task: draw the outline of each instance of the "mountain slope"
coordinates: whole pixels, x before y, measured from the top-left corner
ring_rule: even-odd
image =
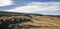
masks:
[[[3,15],[41,15],[43,14],[39,14],[27,13],[22,13],[16,12],[12,12],[0,11],[0,16]]]
[[[52,16],[50,16],[38,14],[34,14],[24,13],[10,12],[6,12],[0,11],[0,14],[4,14],[1,16],[0,17],[0,29],[60,29],[60,17],[56,16],[58,17],[54,16],[50,15]],[[13,14],[13,15],[12,16],[12,14]],[[15,14],[16,14],[16,15],[15,16]],[[3,16],[4,15],[6,16]],[[9,17],[9,15],[10,15],[10,16]]]

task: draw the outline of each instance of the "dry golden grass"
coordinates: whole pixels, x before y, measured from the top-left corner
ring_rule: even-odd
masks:
[[[23,18],[30,19],[34,22],[27,22],[19,24],[17,25],[20,25],[14,28],[15,29],[60,29],[60,18],[56,17],[46,16],[36,16],[32,15],[32,18],[25,16],[14,16],[8,17],[6,16],[0,17],[0,19],[5,19],[3,20],[8,19],[13,18],[11,19],[16,18],[20,18],[25,19]]]

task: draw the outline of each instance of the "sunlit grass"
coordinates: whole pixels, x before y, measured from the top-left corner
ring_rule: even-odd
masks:
[[[26,22],[21,24],[17,24],[20,26],[18,28],[18,26],[13,29],[59,29],[60,29],[60,18],[56,17],[48,16],[39,16],[33,15],[31,16],[32,18],[25,16],[11,16],[7,17],[9,16],[4,16],[0,17],[0,21],[2,18],[5,22],[7,18],[8,19],[13,19],[10,21],[14,21],[14,18],[17,18],[17,20],[21,18],[22,19],[30,19],[34,22]],[[25,26],[26,26],[26,27],[25,28]],[[23,28],[21,28],[21,27],[22,27]]]

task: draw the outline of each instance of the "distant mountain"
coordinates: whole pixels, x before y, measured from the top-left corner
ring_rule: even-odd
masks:
[[[0,16],[9,15],[40,15],[41,16],[43,14],[39,14],[29,13],[22,13],[16,12],[12,12],[0,11]]]

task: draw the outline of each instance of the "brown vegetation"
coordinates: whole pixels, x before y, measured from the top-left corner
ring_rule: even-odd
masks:
[[[39,16],[34,15],[30,16],[29,17],[27,16],[11,16],[7,17],[9,16],[4,16],[0,17],[0,29],[60,29],[60,18],[58,17],[46,16]]]

